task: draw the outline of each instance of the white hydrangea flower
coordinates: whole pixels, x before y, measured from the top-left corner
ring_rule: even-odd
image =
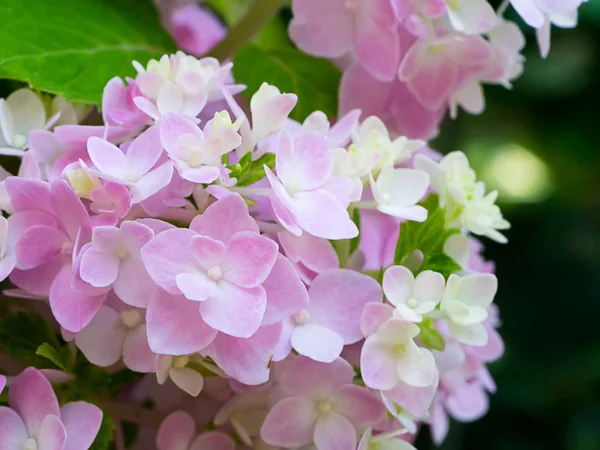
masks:
[[[432,187],[438,193],[440,207],[445,208],[446,226],[450,228],[465,228],[474,234],[488,237],[500,243],[506,243],[507,239],[498,231],[511,228],[509,222],[504,219],[499,208],[495,203],[498,195],[496,191],[485,194],[485,183],[477,181],[475,171],[471,168],[467,156],[462,152],[458,151],[447,154],[438,164],[425,155],[416,155],[415,160],[415,167],[428,173],[430,177]]]
[[[441,311],[447,315],[450,332],[458,341],[467,345],[480,346],[486,345],[488,337],[486,330],[482,323],[488,318],[488,309],[492,302],[497,291],[497,278],[492,274],[482,274],[478,273],[462,277],[452,274],[448,279],[440,307]]]

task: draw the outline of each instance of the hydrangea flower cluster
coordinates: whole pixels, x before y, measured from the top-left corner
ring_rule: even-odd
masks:
[[[157,384],[147,382],[130,401],[154,396],[157,411],[178,410],[164,419],[155,439],[157,449],[314,448],[321,450],[405,449],[421,424],[430,423],[437,443],[444,439],[450,416],[467,422],[484,414],[493,384],[485,365],[503,354],[494,299],[498,285],[474,235],[507,242],[500,231],[510,227],[495,204],[496,192],[487,193],[461,151],[442,158],[419,141],[392,134],[375,115],[359,121],[360,111],[354,109],[333,124],[318,110],[300,124],[288,118],[298,99],[265,82],[243,109],[233,97],[244,88],[234,83],[228,64],[179,52],[142,65],[136,62],[137,78],[109,80],[102,99],[103,127],[49,123],[40,109],[36,123],[11,122],[11,117],[33,117],[39,97],[26,88],[1,103],[6,153],[22,159],[17,177],[6,173],[2,183],[2,209],[10,215],[0,221],[1,274],[17,287],[11,295],[46,300],[65,340],[98,367],[122,366],[156,379]],[[47,379],[34,369],[28,369],[9,383],[10,408],[0,408],[0,430],[10,430],[11,448],[86,450],[99,426],[99,410],[86,404],[67,404],[60,411]]]
[[[344,113],[359,107],[366,114],[379,116],[393,132],[413,138],[427,139],[436,134],[438,126],[447,110],[453,118],[459,107],[472,114],[479,114],[484,110],[485,100],[482,86],[487,83],[511,87],[512,81],[522,73],[524,59],[521,53],[526,40],[517,25],[502,16],[510,4],[527,24],[535,29],[542,57],[549,54],[551,25],[563,28],[576,27],[578,7],[587,0],[505,0],[496,12],[487,0],[342,0],[292,0],[293,16],[289,29],[290,37],[299,48],[310,54],[331,59],[344,71],[340,92],[340,112]]]

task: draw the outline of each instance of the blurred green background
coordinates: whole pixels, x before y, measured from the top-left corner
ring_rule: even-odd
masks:
[[[456,121],[446,120],[439,138],[431,145],[444,153],[461,148],[468,154],[477,172],[490,187],[499,190],[504,214],[511,223],[508,245],[488,244],[485,255],[496,262],[500,286],[497,298],[503,324],[500,330],[506,344],[506,355],[490,368],[499,388],[492,397],[489,414],[478,422],[464,425],[453,423],[442,450],[559,450],[600,450],[600,113],[600,1],[592,0],[580,8],[580,25],[574,30],[552,29],[552,51],[546,61],[540,58],[533,33],[527,33],[525,73],[509,92],[501,87],[486,87],[487,106],[483,115],[475,117],[462,113]],[[434,448],[426,431],[418,440],[419,450]]]

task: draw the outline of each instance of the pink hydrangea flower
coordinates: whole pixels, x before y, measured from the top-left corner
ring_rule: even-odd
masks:
[[[92,444],[99,430],[102,419],[102,411],[91,403],[77,402],[68,403],[61,408],[49,382],[37,369],[27,368],[13,380],[9,390],[9,402],[10,408],[0,406],[0,432],[3,448],[10,450],[32,449],[81,450],[87,450]]]
[[[102,288],[112,287],[115,293],[122,301],[133,306],[146,307],[156,290],[156,286],[149,276],[141,259],[141,248],[154,237],[153,231],[147,226],[135,221],[123,221],[119,228],[110,226],[97,226],[92,233],[91,243],[82,249],[79,271],[82,280],[95,287]],[[133,284],[132,280],[137,280]]]
[[[352,344],[362,339],[360,327],[360,318],[364,307],[367,303],[381,301],[382,294],[380,285],[373,279],[365,275],[347,269],[334,269],[321,274],[314,279],[309,288],[310,303],[303,309],[295,314],[284,322],[284,328],[278,350],[273,358],[277,361],[284,359],[290,353],[293,348],[300,354],[322,362],[329,363],[339,357],[344,345]]]
[[[271,410],[261,428],[261,437],[267,444],[289,448],[298,447],[313,444],[317,450],[355,450],[357,445],[357,427],[372,425],[383,419],[385,411],[384,406],[374,393],[365,388],[352,384],[354,375],[353,367],[343,359],[338,359],[328,364],[316,362],[304,357],[298,357],[278,380],[285,395]]]
[[[189,4],[170,12],[169,17],[165,17],[167,24],[167,28],[180,48],[187,52],[199,56],[206,54],[211,48],[224,38],[227,32],[226,28],[212,12],[208,9],[195,4]]]
[[[275,215],[281,224],[294,235],[299,236],[305,231],[317,237],[329,239],[346,239],[354,237],[358,234],[358,230],[347,213],[346,208],[335,194],[334,186],[328,185],[332,178],[334,161],[325,139],[317,135],[306,133],[292,137],[287,131],[281,130],[276,155],[276,175],[265,165],[265,170],[273,191],[271,201]]]
[[[163,154],[163,149],[161,145],[159,135],[160,131],[158,127],[154,126],[145,131],[129,144],[126,152],[107,141],[96,137],[91,137],[88,142],[88,153],[96,169],[95,174],[101,178],[128,186],[132,195],[132,202],[138,203],[153,195],[169,184],[172,176],[173,168],[171,161],[165,162],[154,168]]]
[[[396,19],[389,1],[367,0],[356,1],[334,0],[323,2],[316,0],[293,0],[292,7],[294,16],[289,28],[289,34],[298,47],[309,54],[330,58],[339,58],[349,53],[353,54],[364,68],[375,77],[383,81],[391,81],[394,77],[400,61],[400,41],[397,30]]]

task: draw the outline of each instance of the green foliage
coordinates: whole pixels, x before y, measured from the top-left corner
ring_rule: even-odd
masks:
[[[440,351],[444,351],[445,347],[445,343],[441,335],[437,329],[436,329],[434,321],[429,317],[424,317],[423,321],[417,324],[419,326],[420,330],[419,338],[425,347],[432,349]]]
[[[67,373],[71,373],[71,371],[68,367],[68,363],[64,357],[64,355],[61,355],[57,349],[57,348],[47,343],[41,344],[36,351],[36,354],[45,358],[52,362],[57,368]],[[64,347],[68,350],[66,346]]]
[[[110,415],[105,411],[103,411],[103,417],[100,429],[94,442],[89,450],[107,450],[113,440],[114,423]]]
[[[64,96],[67,100],[84,103],[99,104],[104,86],[109,79],[115,76],[133,76],[135,72],[131,64],[134,59],[144,64],[150,59],[175,50],[173,42],[161,26],[156,12],[150,0],[81,0],[59,3],[43,0],[1,0],[0,5],[0,77],[24,81],[36,89]]]
[[[226,166],[232,171],[230,175],[238,180],[237,186],[247,186],[251,185],[265,177],[265,172],[264,167],[265,165],[271,169],[275,168],[275,155],[271,153],[267,153],[261,156],[258,160],[252,161],[252,153],[248,152],[235,164]]]
[[[432,270],[440,272],[446,277],[461,267],[451,258],[443,253],[443,247],[448,237],[459,232],[455,229],[446,229],[443,209],[439,207],[438,196],[430,195],[422,204],[429,212],[427,220],[421,223],[409,221],[401,224],[399,237],[395,251],[394,264],[403,264],[414,251],[419,249],[423,254],[424,260],[420,270]]]
[[[59,348],[59,342],[56,335],[48,323],[41,316],[22,312],[17,312],[4,316],[0,321],[0,350],[28,365],[40,368],[44,368],[53,367],[45,356],[41,357],[37,352],[40,347],[44,344],[55,350]]]
[[[330,62],[326,60],[310,56],[296,49],[264,49],[252,44],[244,47],[240,50],[235,58],[233,71],[237,82],[248,85],[248,94],[250,95],[257,91],[263,82],[267,82],[279,88],[282,92],[295,93],[299,98],[297,106],[289,116],[295,120],[302,121],[313,111],[320,110],[329,116],[335,116],[337,112],[337,96],[341,75],[340,71]]]

